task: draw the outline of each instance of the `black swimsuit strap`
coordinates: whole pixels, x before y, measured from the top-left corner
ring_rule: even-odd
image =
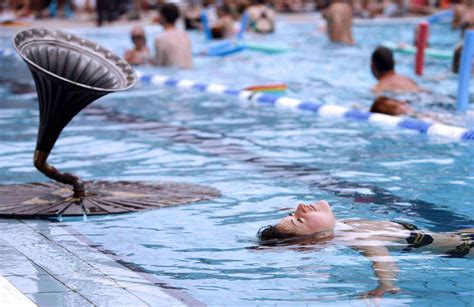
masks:
[[[464,233],[460,232],[458,233],[461,237],[461,242],[463,242],[452,250],[446,252],[446,257],[451,258],[460,258],[465,256],[469,253],[471,248],[474,248],[474,233]]]
[[[406,240],[409,245],[404,250],[408,251],[412,249],[413,248],[418,248],[429,245],[433,242],[433,239],[431,235],[419,230],[415,230],[410,232],[410,235]]]

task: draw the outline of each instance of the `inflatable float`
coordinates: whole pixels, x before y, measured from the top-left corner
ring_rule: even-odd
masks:
[[[290,47],[273,45],[262,44],[245,42],[243,44],[245,45],[247,49],[254,51],[256,51],[269,54],[284,53],[292,50],[291,49]]]
[[[451,10],[446,10],[438,12],[434,14],[427,18],[428,23],[431,24],[439,23],[450,22],[452,19],[454,15],[454,11],[450,9]]]
[[[410,54],[414,55],[417,51],[416,47],[409,44],[401,43],[388,42],[384,42],[382,45],[392,50],[392,51],[404,54]],[[454,51],[448,51],[430,48],[426,48],[425,51],[425,55],[433,58],[442,59],[452,59],[454,55]]]
[[[194,52],[194,55],[209,56],[219,57],[223,57],[231,55],[237,53],[246,49],[246,46],[242,44],[229,41],[226,41],[221,43],[212,45],[196,52]]]
[[[254,43],[242,41],[248,24],[248,14],[243,14],[239,31],[236,35],[237,40],[235,41],[227,40],[220,44],[212,46],[194,53],[197,55],[220,56],[227,56],[244,50],[245,49],[270,54],[284,53],[291,50],[291,48],[284,46]],[[208,41],[213,39],[208,17],[205,11],[201,15],[201,20],[205,37]]]
[[[286,84],[272,84],[268,85],[260,85],[250,86],[243,89],[245,90],[255,92],[259,92],[272,94],[279,95],[284,94],[288,88]]]

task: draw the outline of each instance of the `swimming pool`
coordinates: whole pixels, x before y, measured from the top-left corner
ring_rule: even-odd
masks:
[[[326,199],[331,203],[338,218],[357,217],[378,220],[400,219],[436,231],[452,230],[463,227],[474,227],[474,183],[473,144],[430,138],[416,133],[389,129],[375,130],[368,124],[316,118],[311,113],[291,112],[239,103],[236,99],[141,85],[129,92],[113,94],[95,103],[66,128],[51,155],[51,161],[60,169],[76,173],[87,179],[116,180],[157,180],[184,181],[212,186],[222,191],[222,197],[210,202],[121,216],[94,218],[87,221],[65,222],[95,243],[154,274],[169,285],[181,289],[206,304],[310,304],[320,305],[363,304],[358,295],[376,286],[369,261],[351,249],[336,245],[259,248],[255,236],[258,229],[284,216],[298,202]],[[354,47],[334,46],[314,30],[314,25],[282,23],[277,34],[267,41],[284,41],[296,48],[294,52],[281,55],[264,55],[248,52],[227,58],[196,58],[193,71],[158,70],[163,74],[203,81],[227,84],[237,88],[262,83],[287,82],[290,96],[339,105],[368,107],[373,98],[369,90],[373,83],[368,64],[370,53],[378,43],[385,40],[408,41],[412,39],[412,26],[359,26],[354,28],[354,37],[360,44]],[[398,285],[404,290],[398,294],[386,296],[386,303],[393,305],[470,305],[474,297],[474,265],[471,260],[442,258],[432,255],[394,254],[400,269]],[[18,83],[1,85],[0,152],[0,183],[5,184],[46,180],[33,167],[31,159],[36,137],[38,114],[34,95],[19,93]],[[433,92],[409,97],[419,110],[434,109],[449,116],[449,121],[464,127],[473,127],[472,115],[454,115],[452,106],[455,101],[456,78],[446,72],[450,64],[439,60],[428,60],[425,78],[417,80]],[[119,53],[128,45],[126,29],[105,29],[100,31],[82,30],[77,32],[97,40]],[[432,29],[431,45],[441,48],[454,45],[459,34],[437,26]],[[0,67],[7,67],[16,79],[30,80],[24,64],[1,59]],[[412,57],[397,56],[399,71],[412,75]],[[195,44],[203,44],[201,36],[193,35]],[[150,41],[157,28],[149,28]],[[48,227],[59,227],[60,223],[50,223]],[[1,38],[2,47],[8,38]]]

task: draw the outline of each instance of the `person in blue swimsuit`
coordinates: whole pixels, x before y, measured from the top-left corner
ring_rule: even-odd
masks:
[[[474,228],[464,229],[459,231],[438,233],[421,230],[412,224],[401,222],[360,220],[356,219],[336,220],[328,203],[323,200],[309,205],[299,204],[294,211],[274,225],[265,226],[259,230],[257,235],[262,245],[313,243],[332,241],[337,244],[342,244],[357,250],[372,262],[378,285],[375,289],[367,292],[363,297],[382,297],[386,293],[396,293],[400,290],[395,285],[397,268],[393,259],[388,251],[395,251],[410,252],[414,251],[429,252],[446,257],[474,257]]]

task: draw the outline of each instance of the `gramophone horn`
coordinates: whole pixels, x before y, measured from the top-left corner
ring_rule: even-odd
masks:
[[[42,28],[35,28],[20,32],[13,39],[13,46],[26,63],[34,78],[38,95],[40,118],[34,162],[36,168],[50,178],[60,182],[72,185],[75,199],[84,197],[85,193],[84,185],[80,178],[72,174],[62,173],[47,163],[47,158],[64,127],[84,108],[95,100],[109,93],[129,89],[136,84],[136,76],[132,67],[119,57],[98,44],[83,38],[57,30],[50,30]]]

